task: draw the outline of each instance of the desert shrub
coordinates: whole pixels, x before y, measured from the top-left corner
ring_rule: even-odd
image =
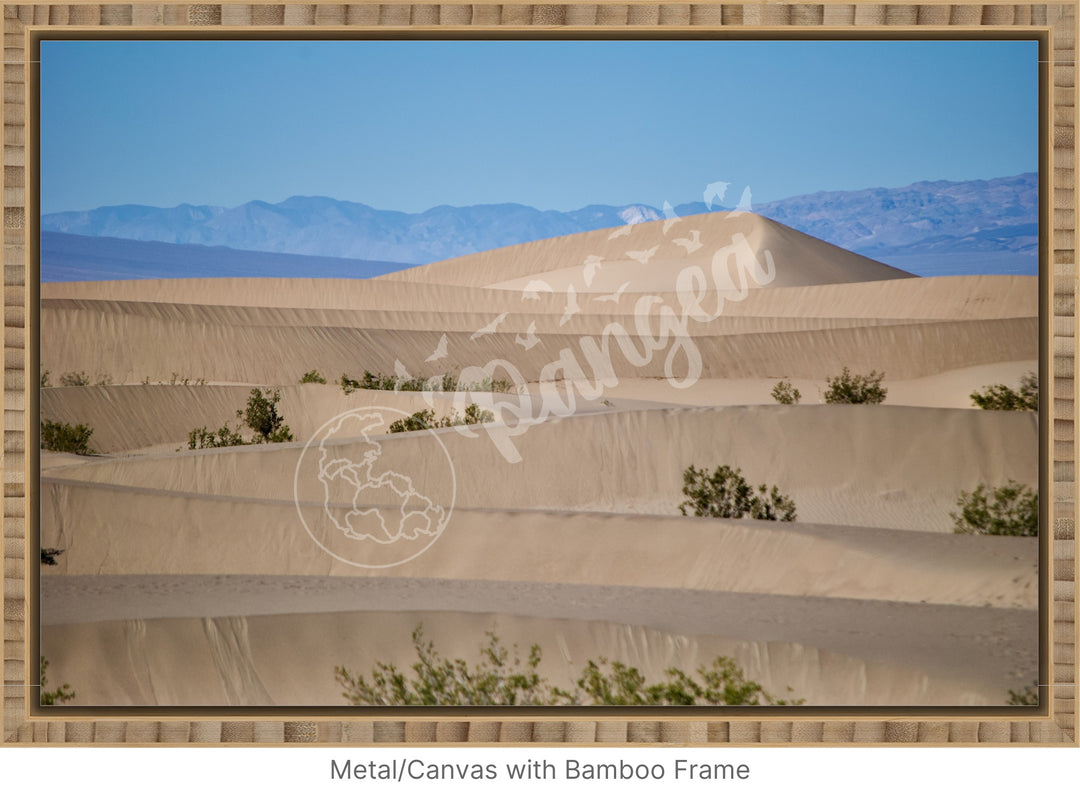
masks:
[[[960,513],[949,513],[954,523],[954,532],[960,534],[973,534],[1003,536],[1036,537],[1038,533],[1038,494],[1025,485],[1010,480],[1005,486],[988,488],[980,483],[972,493],[962,492],[957,501]]]
[[[83,455],[88,455],[95,453],[90,449],[89,441],[94,429],[84,424],[70,424],[44,419],[40,425],[41,447],[51,451],[65,452]]]
[[[399,433],[409,431],[415,431],[428,429],[437,427],[438,423],[435,418],[435,412],[431,409],[423,409],[405,418],[396,420],[392,422],[389,429],[389,433]]]
[[[462,383],[456,382],[456,389],[460,391],[474,392],[507,393],[514,392],[516,388],[513,383],[506,379],[497,379],[490,377],[486,377],[480,381],[469,383]]]
[[[799,390],[793,387],[790,382],[782,380],[775,385],[772,390],[772,396],[778,403],[787,405],[798,404],[801,398],[801,394]]]
[[[461,382],[456,374],[450,373],[428,378],[423,376],[407,378],[379,373],[375,373],[365,370],[361,378],[355,379],[343,373],[339,383],[345,393],[350,394],[358,389],[409,392],[438,391],[447,392],[480,392],[509,393],[514,392],[515,386],[508,380],[489,377],[473,382]]]
[[[245,443],[239,430],[230,430],[228,425],[223,425],[217,432],[210,431],[205,428],[195,429],[190,432],[188,438],[188,448],[192,450],[198,449],[237,446]]]
[[[173,372],[169,381],[170,386],[174,386],[181,385],[186,386],[193,385],[202,386],[206,385],[205,377],[196,379]],[[149,376],[144,382],[144,384],[150,384]],[[159,383],[164,385],[164,382]]]
[[[281,400],[280,391],[268,389],[264,392],[258,388],[253,388],[250,393],[247,405],[244,410],[237,410],[237,415],[254,433],[252,443],[286,442],[293,440],[293,435],[275,406]]]
[[[113,384],[113,380],[111,374],[106,373],[99,376],[98,381],[95,383],[100,386],[107,386]]]
[[[50,370],[42,370],[40,374],[40,387],[44,388],[50,386]]]
[[[1004,384],[999,384],[984,386],[983,392],[973,392],[970,396],[975,406],[983,409],[994,410],[1038,410],[1039,396],[1038,378],[1035,374],[1030,372],[1022,376],[1019,389],[1015,390]]]
[[[251,444],[293,441],[293,436],[276,406],[280,401],[280,391],[276,390],[253,388],[250,393],[246,409],[236,411],[236,417],[253,432]],[[216,431],[201,428],[190,431],[188,437],[188,449],[198,449],[236,446],[246,444],[239,428],[232,429],[226,424]]]
[[[1011,689],[1008,692],[1008,699],[1007,704],[1017,706],[1037,706],[1039,702],[1038,683],[1036,682],[1026,687],[1020,691],[1016,691]]]
[[[91,381],[89,375],[82,371],[65,373],[61,375],[59,380],[61,386],[88,386]]]
[[[588,704],[620,706],[625,705],[721,705],[801,704],[804,700],[777,698],[766,692],[761,685],[746,678],[741,668],[730,657],[718,656],[710,666],[699,666],[696,679],[680,669],[670,667],[665,670],[666,681],[647,685],[641,670],[623,663],[589,660],[576,685]]]
[[[342,373],[341,384],[342,388],[347,394],[359,389],[373,390],[418,392],[428,389],[428,380],[422,377],[406,378],[378,373],[365,370],[360,379],[354,379]],[[431,385],[430,389],[440,389],[440,386]]]
[[[840,376],[834,377],[825,377],[828,388],[824,395],[825,402],[829,404],[879,404],[883,402],[888,391],[880,385],[885,374],[873,371],[866,375],[854,374],[845,366]]]
[[[58,564],[56,558],[64,553],[65,550],[52,548],[40,548],[40,560],[42,565],[54,566]]]
[[[524,666],[515,648],[512,656],[494,633],[488,632],[488,642],[481,650],[481,661],[472,668],[462,659],[451,660],[440,657],[433,642],[424,640],[421,625],[412,631],[412,640],[418,659],[412,666],[414,677],[408,678],[392,664],[377,662],[370,681],[361,674],[353,674],[343,667],[335,667],[335,679],[343,688],[343,696],[353,705],[545,705],[557,703],[559,698],[556,691],[537,672],[541,657],[539,646],[533,645]]]
[[[327,384],[326,379],[320,374],[318,370],[310,370],[301,377],[300,383],[304,384],[310,383]]]
[[[692,465],[683,474],[683,493],[688,499],[678,506],[684,517],[691,513],[697,517],[741,518],[745,516],[763,520],[796,521],[796,509],[793,501],[780,493],[775,485],[769,488],[763,483],[755,490],[743,477],[740,469],[725,465],[717,467],[711,474]]]
[[[728,657],[718,657],[711,666],[698,668],[699,681],[679,669],[668,668],[665,682],[648,685],[639,669],[617,662],[589,661],[572,691],[553,686],[538,672],[543,653],[535,643],[523,663],[515,645],[512,654],[492,631],[487,633],[488,641],[481,649],[481,662],[471,667],[462,659],[451,660],[440,657],[433,643],[424,639],[421,625],[411,635],[417,658],[410,678],[393,664],[378,662],[369,679],[360,673],[352,673],[344,667],[335,667],[335,677],[350,705],[552,705],[575,704],[614,705],[727,705],[802,704],[802,700],[779,700],[764,691],[760,685],[745,678],[741,669]]]
[[[464,415],[460,415],[455,411],[453,416],[445,416],[436,420],[434,410],[428,409],[421,410],[405,418],[397,420],[391,423],[388,433],[397,433],[437,428],[447,428],[457,426],[495,422],[494,413],[488,410],[481,410],[477,404],[473,403],[466,407]]]
[[[477,404],[473,403],[466,407],[464,416],[460,417],[455,413],[454,418],[450,421],[449,426],[470,425],[494,422],[495,418],[494,413],[488,410],[481,410]]]
[[[40,704],[44,706],[51,706],[71,700],[75,698],[75,692],[71,690],[69,685],[65,683],[54,690],[47,690],[47,670],[49,663],[43,656],[40,659],[40,668],[39,672],[40,684]]]

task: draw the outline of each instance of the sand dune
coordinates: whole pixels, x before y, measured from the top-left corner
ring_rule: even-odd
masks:
[[[332,666],[370,667],[374,660],[411,661],[408,633],[419,621],[446,652],[471,658],[492,625],[509,641],[542,644],[553,680],[566,685],[589,657],[629,660],[656,677],[670,664],[689,670],[718,653],[733,654],[765,687],[822,704],[997,704],[1036,673],[1036,541],[953,535],[951,515],[961,492],[1011,479],[1037,486],[1039,438],[1035,413],[972,410],[969,394],[987,384],[1016,381],[1038,365],[1038,280],[1011,276],[916,278],[752,215],[715,214],[559,238],[414,268],[375,280],[237,279],[55,283],[42,286],[42,366],[57,384],[64,373],[82,371],[104,386],[43,388],[43,417],[92,425],[97,456],[43,455],[41,546],[64,549],[57,566],[43,568],[43,652],[84,704],[338,704]],[[690,466],[737,465],[752,483],[775,484],[797,504],[797,523],[682,518],[682,471]],[[184,446],[191,429],[234,423],[252,387],[276,388],[295,443],[190,451]],[[358,568],[375,551],[412,557],[412,539],[384,543],[341,535],[340,521],[407,520],[425,505],[397,498],[404,481],[428,494],[426,511],[453,509],[444,529],[419,556],[388,568]],[[470,374],[494,359],[514,393],[472,394],[360,391],[347,396],[334,382],[344,373]],[[334,416],[367,407],[391,408],[382,423],[431,406],[441,417],[471,401],[497,413],[497,423],[465,429],[390,435],[344,427],[323,441]],[[885,371],[888,399],[880,407],[823,405],[821,388],[843,368]],[[770,390],[779,377],[790,379],[805,397],[798,407],[774,404]],[[358,492],[369,456],[389,482]],[[687,307],[687,278],[700,266],[699,309]],[[318,460],[342,469],[335,484],[318,479]],[[313,368],[331,384],[298,383]]]
[[[259,307],[273,310],[276,315],[333,310],[386,313],[417,312],[438,313],[438,320],[479,310],[562,315],[566,301],[565,293],[537,292],[535,298],[523,299],[521,291],[499,291],[476,287],[406,281],[397,273],[371,281],[320,279],[197,279],[49,283],[40,287],[44,307],[79,306],[69,301],[99,300],[118,303],[148,303],[168,306],[189,305]],[[975,275],[877,281],[860,281],[799,287],[748,288],[746,298],[724,304],[723,316],[757,315],[766,317],[949,320],[1036,316],[1039,279],[1030,276]],[[577,292],[581,304],[593,304],[597,313],[632,313],[639,293],[626,292],[617,304],[597,299],[602,294],[582,291]],[[653,293],[674,308],[678,300],[673,290]]]
[[[41,409],[43,417],[53,420],[84,422],[94,428],[91,444],[96,451],[108,454],[134,451],[171,453],[178,447],[187,452],[188,435],[193,429],[206,428],[215,431],[225,424],[234,429],[242,428],[235,412],[245,407],[253,385],[166,385],[95,386],[46,388],[42,393]],[[387,406],[401,410],[403,417],[426,408],[434,408],[439,416],[460,413],[464,405],[455,406],[452,393],[438,393],[430,403],[418,392],[389,392],[357,390],[347,395],[336,385],[307,384],[282,387],[280,409],[295,436],[306,440],[326,421],[343,412],[363,406]],[[242,431],[250,439],[251,431]]]
[[[797,502],[801,521],[949,532],[957,495],[982,483],[998,485],[1011,478],[1033,486],[1037,479],[1037,423],[1034,413],[899,407],[776,406],[617,411],[554,419],[508,439],[521,455],[520,462],[508,465],[490,436],[506,429],[496,426],[439,434],[455,465],[471,467],[457,472],[456,504],[460,508],[583,510],[678,515],[684,469],[691,464],[711,468],[723,463],[739,466],[751,482],[776,484]],[[127,459],[102,460],[49,472],[48,481],[73,480],[111,486],[290,502],[294,494],[294,479],[304,443],[245,447]],[[384,468],[415,477],[420,486],[439,482],[438,446],[428,434],[379,437]],[[314,475],[298,476],[300,499],[321,503],[325,490]],[[356,460],[362,443],[345,441],[332,452]],[[391,496],[372,495],[370,503],[391,503]],[[559,470],[566,464],[589,465],[590,470]],[[301,437],[308,427],[298,420]],[[42,487],[48,508],[49,487]]]
[[[618,229],[604,229],[502,248],[391,273],[393,280],[521,290],[529,280],[543,277],[556,289],[564,289],[592,256],[600,263],[598,288],[609,292],[627,280],[635,282],[635,290],[651,291],[668,287],[674,274],[687,265],[710,263],[716,251],[757,254],[764,264],[768,252],[776,268],[775,286],[796,286],[905,278],[910,274],[833,246],[766,218],[750,213],[720,212],[667,221],[646,222]]]
[[[883,403],[889,405],[968,409],[974,408],[971,394],[997,382],[1017,387],[1025,374],[1038,372],[1036,359],[1004,363],[986,363],[907,380],[887,377],[887,396]],[[617,386],[609,390],[607,397],[616,409],[646,402],[674,407],[695,406],[767,405],[773,403],[772,390],[776,383],[774,379],[701,379],[689,388],[679,389],[662,379],[641,379],[622,377]],[[790,376],[790,383],[801,392],[801,405],[821,404],[828,384],[820,379]],[[529,384],[528,389],[538,392],[539,384]]]
[[[824,640],[831,628],[853,629],[868,651],[893,660],[886,662],[789,642],[684,634],[612,621],[548,619],[502,613],[473,613],[424,610],[133,620],[46,626],[41,639],[55,676],[78,676],[78,695],[109,705],[158,705],[345,704],[332,673],[337,664],[365,672],[377,659],[404,665],[415,658],[408,635],[418,623],[445,656],[476,662],[487,631],[495,631],[505,644],[541,645],[544,671],[553,683],[570,688],[587,660],[602,656],[640,666],[651,681],[661,679],[664,668],[675,666],[691,672],[721,654],[733,657],[749,675],[778,696],[800,696],[809,704],[964,705],[1002,704],[1006,696],[1000,688],[1021,687],[1028,681],[1030,666],[1016,660],[1015,652],[1028,652],[1031,627],[1026,619],[993,622],[979,609],[926,606],[911,628],[896,630],[895,612],[887,607],[877,611],[862,606],[817,619]],[[780,630],[767,609],[751,604],[730,617],[772,631]],[[611,615],[617,617],[625,604],[657,603],[657,599],[636,593],[611,596]],[[963,633],[950,651],[934,647],[955,633]],[[114,665],[110,673],[87,673],[80,667]],[[973,665],[962,659],[965,653],[977,653],[980,659]]]
[[[218,499],[66,485],[51,496],[49,505],[69,513],[80,525],[59,525],[43,546],[65,548],[58,565],[46,575],[217,575],[378,576],[680,588],[720,591],[1004,607],[1034,607],[1034,542],[1023,540],[988,541],[968,536],[851,528],[841,540],[796,523],[786,526],[619,515],[456,510],[444,534],[420,557],[391,569],[361,568],[333,559],[306,534],[288,507],[233,499]],[[207,532],[180,537],[159,525],[161,520],[182,520]],[[111,507],[124,507],[123,532],[104,528]]]
[[[63,373],[85,371],[95,381],[103,375],[118,383],[167,381],[173,375],[212,382],[294,384],[306,372],[315,368],[332,380],[344,373],[356,375],[366,369],[390,374],[399,362],[413,375],[443,373],[471,365],[482,367],[495,357],[507,361],[524,381],[532,381],[567,348],[584,364],[584,339],[604,348],[603,327],[612,321],[596,317],[592,334],[541,332],[541,344],[526,351],[517,340],[527,326],[477,337],[475,332],[333,326],[275,326],[164,320],[153,316],[117,314],[91,309],[43,310],[43,324],[54,334],[42,345],[42,364],[57,380]],[[700,357],[703,377],[826,377],[846,365],[858,370],[883,370],[892,378],[913,378],[976,364],[1037,359],[1038,327],[1035,316],[1009,318],[797,329],[711,335],[688,328]],[[670,336],[646,364],[631,364],[622,354],[642,351],[642,341],[636,325],[624,327],[625,347],[610,333],[607,346],[615,365],[600,370],[638,378],[670,375],[664,358],[672,346]],[[427,362],[446,335],[448,356],[433,363]],[[652,339],[661,337],[659,325],[644,324]]]

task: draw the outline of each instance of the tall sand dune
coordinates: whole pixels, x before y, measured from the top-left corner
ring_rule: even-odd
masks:
[[[770,258],[775,268],[774,286],[796,286],[905,278],[912,274],[857,255],[753,213],[720,212],[667,221],[644,222],[618,229],[603,229],[496,249],[390,273],[391,280],[514,289],[521,290],[529,280],[544,277],[556,289],[565,289],[590,258],[600,264],[598,288],[609,292],[625,281],[633,281],[635,290],[650,291],[669,287],[676,272],[689,265],[710,264],[716,253],[756,253],[764,264]]]

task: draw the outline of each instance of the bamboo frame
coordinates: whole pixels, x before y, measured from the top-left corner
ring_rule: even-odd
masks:
[[[1077,3],[1021,4],[737,3],[470,4],[456,1],[439,4],[147,4],[4,4],[3,126],[4,380],[3,516],[4,693],[1,701],[4,743],[424,743],[767,744],[1023,743],[1077,745],[1075,483],[1076,225],[1075,136]],[[1044,99],[1045,131],[1043,173],[1049,177],[1042,218],[1044,294],[1044,394],[1054,400],[1043,421],[1047,476],[1053,488],[1043,559],[1044,700],[1038,711],[1009,715],[901,715],[872,711],[800,716],[793,709],[730,717],[553,715],[464,717],[451,711],[437,716],[382,715],[377,718],[313,717],[294,713],[210,715],[190,718],[93,717],[71,709],[65,718],[32,711],[26,692],[36,678],[30,609],[35,565],[26,494],[31,463],[25,437],[34,411],[24,367],[37,361],[30,352],[37,288],[27,284],[33,219],[29,68],[30,38],[36,31],[76,30],[92,33],[110,25],[160,36],[233,28],[232,32],[417,28],[501,33],[576,29],[630,35],[644,31],[830,31],[885,36],[943,28],[965,37],[1000,31],[1046,32],[1050,42],[1049,88]]]

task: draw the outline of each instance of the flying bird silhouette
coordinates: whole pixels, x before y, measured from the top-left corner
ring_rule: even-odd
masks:
[[[527,283],[523,291],[522,300],[540,300],[540,293],[542,292],[550,294],[553,293],[553,288],[546,281],[535,279]]]
[[[400,381],[407,381],[412,378],[405,367],[398,359],[395,360],[394,371],[395,377]]]
[[[714,198],[718,203],[722,202],[730,183],[729,182],[717,181],[706,186],[703,196],[707,209],[711,211]]]
[[[658,244],[650,249],[643,251],[627,251],[626,255],[635,260],[645,265],[654,256],[660,246]]]
[[[599,270],[603,261],[603,257],[592,255],[586,258],[583,270],[583,275],[586,287],[590,287],[595,277],[596,272]]]
[[[615,230],[609,235],[608,239],[612,240],[616,238],[630,234],[630,233],[634,226],[633,222],[626,225]]]
[[[676,238],[672,241],[685,249],[688,255],[694,252],[702,247],[699,230],[691,230],[692,238]]]
[[[749,186],[744,189],[744,190],[740,198],[740,200],[735,210],[730,214],[737,215],[751,211],[751,190]]]
[[[536,322],[532,321],[529,325],[524,336],[520,334],[515,335],[515,342],[524,347],[525,350],[529,350],[542,341],[535,335]]]
[[[504,321],[507,316],[508,312],[503,312],[486,325],[475,332],[470,336],[470,340],[474,340],[486,335],[495,333],[498,326]]]
[[[573,316],[581,311],[580,307],[577,302],[577,294],[576,289],[572,283],[567,287],[567,301],[564,313],[560,320],[559,325],[561,327],[570,320]]]
[[[441,337],[433,353],[425,359],[425,362],[434,362],[445,358],[448,353],[448,336],[444,333]]]
[[[682,219],[675,211],[673,207],[666,199],[663,204],[663,212],[666,218],[662,229],[664,234],[667,234],[670,228]]]
[[[595,300],[599,302],[613,302],[618,303],[622,295],[630,285],[632,283],[628,281],[622,284],[614,293],[608,295],[598,296]]]

